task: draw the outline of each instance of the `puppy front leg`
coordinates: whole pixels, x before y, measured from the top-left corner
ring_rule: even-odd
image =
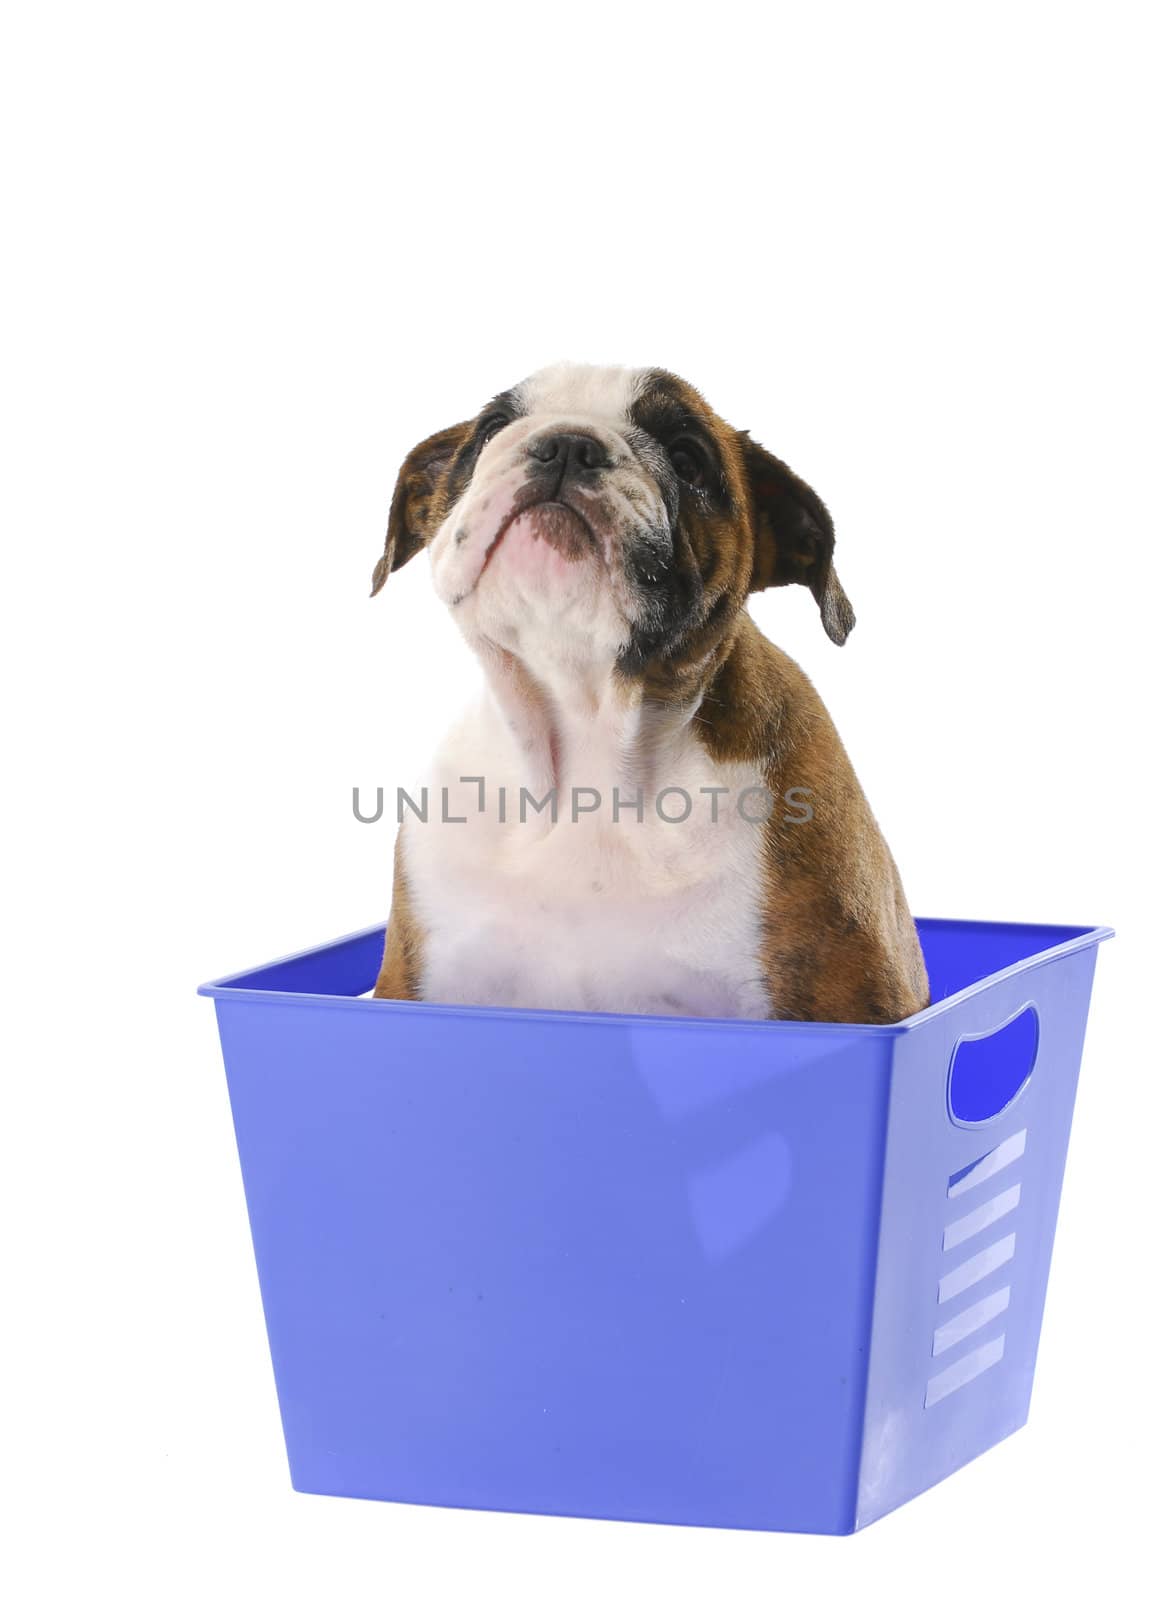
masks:
[[[373,993],[375,998],[399,1000],[421,1000],[424,959],[425,935],[415,918],[402,858],[402,833],[400,829],[396,840],[392,897],[383,962]]]

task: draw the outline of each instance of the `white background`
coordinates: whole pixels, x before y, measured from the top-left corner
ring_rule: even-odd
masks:
[[[5,1563],[13,1595],[510,1595],[1011,1595],[1068,1582],[1136,1594],[1152,1519],[1154,1178],[1153,367],[1148,7],[1117,4],[512,6],[12,5],[0,40],[3,172],[3,645],[6,700],[4,1213]],[[416,561],[368,602],[393,475],[408,446],[558,356],[671,366],[809,478],[835,512],[840,572],[861,620],[844,652],[829,646],[803,590],[759,597],[754,614],[819,683],[899,860],[914,908],[927,914],[1116,924],[1099,965],[1030,1427],[950,1481],[849,1542],[540,1519],[295,1497],[288,1484],[213,1018],[195,983],[383,918],[391,831],[352,820],[350,788],[403,782],[472,670]]]

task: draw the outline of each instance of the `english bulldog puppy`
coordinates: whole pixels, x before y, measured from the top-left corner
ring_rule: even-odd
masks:
[[[833,565],[834,525],[818,495],[771,453],[721,420],[693,387],[665,370],[559,365],[543,370],[412,449],[400,471],[371,592],[424,548],[436,589],[482,666],[480,698],[446,736],[420,791],[411,790],[396,843],[393,899],[376,997],[436,1003],[738,1018],[889,1024],[928,1004],[928,976],[897,870],[821,699],[798,666],[758,631],[745,608],[749,593],[795,583],[812,592],[827,637],[842,646],[855,620]]]

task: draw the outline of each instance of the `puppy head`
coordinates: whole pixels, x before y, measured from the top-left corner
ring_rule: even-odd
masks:
[[[545,369],[492,401],[472,420],[445,430],[413,449],[403,465],[391,506],[385,552],[375,567],[372,592],[423,546],[429,546],[434,586],[470,638],[507,648],[533,668],[539,658],[564,655],[632,677],[702,671],[728,637],[749,592],[796,582],[810,588],[830,639],[842,645],[856,620],[832,565],[833,522],[819,497],[778,459],[721,420],[691,386],[666,371],[562,365]]]

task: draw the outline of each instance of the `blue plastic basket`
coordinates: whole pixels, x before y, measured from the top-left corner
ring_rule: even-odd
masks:
[[[462,1506],[762,1529],[847,1533],[886,1513],[980,1454],[1026,1420],[1097,944],[1111,930],[924,920],[919,925],[935,1003],[899,1026],[731,1022],[449,1007],[365,1000],[381,958],[380,927],[202,988],[216,1005],[293,1484],[307,1492]]]

